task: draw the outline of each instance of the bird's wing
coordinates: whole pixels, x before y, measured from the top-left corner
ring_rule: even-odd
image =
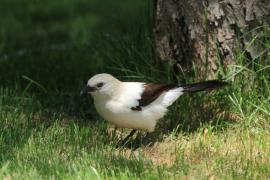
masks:
[[[166,107],[170,106],[179,96],[186,92],[195,92],[214,89],[215,88],[221,87],[227,84],[225,81],[221,80],[211,80],[209,81],[208,81],[196,83],[184,85],[169,84],[149,83],[142,83],[139,88],[135,88],[135,86],[130,88],[130,93],[134,88],[133,94],[129,97],[133,97],[129,107],[132,107],[129,109],[136,111],[141,111],[143,106],[144,107],[150,104],[156,100],[157,100],[157,103],[161,104]]]
[[[148,105],[154,101],[164,92],[168,91],[177,87],[177,85],[173,84],[166,84],[150,83],[146,83],[144,84],[143,85],[143,90],[140,97],[137,101],[138,101],[138,105],[131,107],[132,110],[137,111],[141,111],[143,107]]]

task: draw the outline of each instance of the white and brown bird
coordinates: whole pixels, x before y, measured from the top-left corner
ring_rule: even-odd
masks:
[[[129,136],[135,133],[135,130],[143,130],[149,132],[153,132],[159,119],[161,119],[166,113],[168,109],[167,108],[183,94],[186,93],[207,90],[221,87],[227,84],[224,80],[213,80],[191,84],[186,85],[168,84],[138,82],[122,82],[111,75],[103,73],[104,74],[98,74],[89,79],[85,88],[81,92],[81,94],[91,94],[93,98],[96,109],[101,116],[106,120],[116,125],[117,127],[134,129]]]

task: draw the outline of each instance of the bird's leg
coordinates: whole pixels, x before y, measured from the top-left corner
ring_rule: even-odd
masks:
[[[122,142],[126,143],[130,138],[131,137],[133,136],[136,131],[137,130],[132,130],[128,136],[126,136]]]
[[[110,134],[110,139],[115,139],[113,138],[117,137],[117,129],[119,128],[115,127],[109,132]]]

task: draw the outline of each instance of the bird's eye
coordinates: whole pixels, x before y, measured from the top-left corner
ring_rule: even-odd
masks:
[[[98,83],[96,86],[99,88],[101,88],[103,85],[103,83]]]

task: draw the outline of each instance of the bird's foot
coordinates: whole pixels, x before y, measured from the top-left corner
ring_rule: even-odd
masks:
[[[132,130],[129,135],[128,135],[122,140],[121,140],[117,143],[117,147],[123,147],[127,145],[128,144],[129,144],[131,138],[136,132],[136,130]]]

